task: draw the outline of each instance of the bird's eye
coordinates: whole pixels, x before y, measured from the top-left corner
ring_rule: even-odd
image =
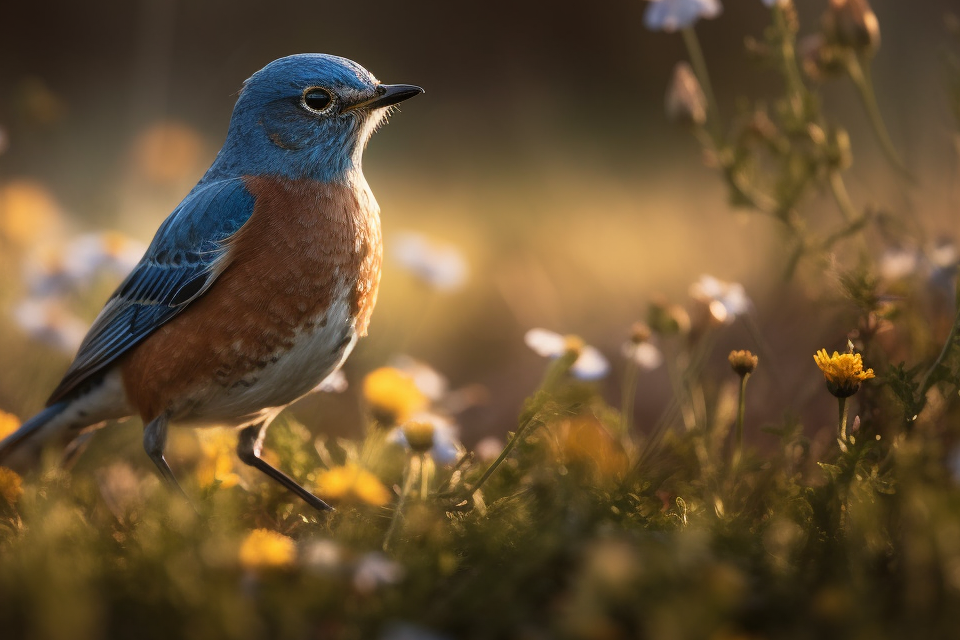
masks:
[[[333,101],[332,96],[326,89],[320,88],[310,88],[303,93],[303,104],[308,110],[316,112],[321,112],[327,108]]]

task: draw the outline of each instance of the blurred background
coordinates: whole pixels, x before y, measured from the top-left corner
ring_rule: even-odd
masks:
[[[729,348],[757,349],[757,332],[769,348],[755,377],[754,424],[802,410],[811,429],[832,425],[836,410],[810,357],[819,348],[841,349],[857,315],[852,308],[816,304],[837,294],[809,267],[787,283],[783,278],[786,251],[774,222],[730,209],[723,184],[688,131],[666,122],[663,96],[675,62],[687,57],[680,37],[643,28],[644,0],[586,4],[397,2],[346,3],[233,0],[117,0],[93,2],[6,3],[0,55],[0,214],[7,236],[0,261],[0,407],[25,418],[39,408],[70,362],[70,342],[84,327],[70,325],[58,346],[24,329],[35,317],[21,307],[32,273],[62,259],[64,243],[86,233],[111,230],[144,244],[204,171],[222,143],[237,92],[245,78],[277,57],[299,52],[329,52],[357,60],[386,83],[419,83],[427,94],[409,102],[371,141],[363,167],[382,209],[387,262],[370,334],[344,368],[351,387],[345,393],[314,395],[295,406],[293,413],[311,427],[356,434],[361,422],[360,381],[365,373],[404,353],[424,361],[449,378],[452,389],[470,385],[475,405],[459,416],[465,442],[512,429],[522,400],[537,384],[545,363],[522,342],[532,326],[580,335],[610,358],[612,374],[599,383],[611,404],[618,405],[623,342],[652,299],[685,303],[689,286],[703,274],[742,283],[753,303],[754,333],[741,321],[725,328],[709,366],[724,372]],[[878,203],[917,223],[918,243],[937,238],[958,239],[956,129],[949,112],[942,53],[950,41],[943,17],[956,0],[874,0],[883,40],[872,70],[890,135],[918,179],[907,184],[886,167],[850,83],[824,85],[825,112],[849,128],[856,161],[846,176],[856,206]],[[728,115],[736,111],[739,95],[773,96],[780,85],[775,73],[752,62],[744,52],[744,37],[760,36],[770,14],[759,0],[725,2],[723,16],[697,24],[721,108]],[[462,256],[466,274],[438,288],[416,278],[397,257],[411,231]],[[641,374],[636,417],[641,429],[655,421],[671,393],[666,366]],[[69,308],[88,324],[121,276],[107,271],[75,294]],[[803,33],[816,31],[826,0],[798,2]],[[825,196],[802,204],[811,210],[832,208]]]

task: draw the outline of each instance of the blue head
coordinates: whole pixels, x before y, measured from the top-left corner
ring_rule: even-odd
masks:
[[[360,169],[362,152],[370,136],[383,121],[394,104],[423,92],[421,88],[410,85],[384,85],[361,66],[345,58],[323,54],[298,54],[273,61],[246,81],[235,106],[225,144],[202,182],[245,175],[273,175],[291,178],[310,178],[327,182],[341,181],[353,171]]]

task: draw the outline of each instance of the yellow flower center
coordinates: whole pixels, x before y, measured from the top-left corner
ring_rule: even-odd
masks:
[[[424,453],[428,451],[433,447],[434,441],[435,427],[431,422],[425,421],[412,421],[404,424],[402,428],[403,434],[412,450],[419,453]]]
[[[0,441],[17,430],[22,422],[14,415],[0,410]]]
[[[296,557],[296,544],[291,538],[274,531],[266,529],[257,529],[250,532],[241,545],[239,552],[239,558],[241,565],[247,568],[284,567],[293,564]]]
[[[316,482],[317,493],[325,498],[355,502],[364,503],[374,506],[382,506],[388,503],[391,498],[390,492],[376,476],[353,463],[347,463],[346,465],[335,467],[319,473]]]
[[[415,413],[425,408],[428,404],[428,400],[416,385],[413,379],[405,373],[393,367],[382,367],[371,372],[365,377],[363,385],[363,394],[372,411],[377,419],[388,424],[402,423]]]
[[[564,338],[564,349],[566,353],[571,353],[580,354],[585,346],[583,339],[575,335],[566,335]]]
[[[11,505],[15,504],[23,492],[22,485],[22,481],[19,475],[12,470],[5,467],[0,467],[0,497]]]

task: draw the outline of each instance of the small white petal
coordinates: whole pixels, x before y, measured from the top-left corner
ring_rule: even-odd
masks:
[[[709,305],[711,314],[720,322],[731,323],[738,316],[746,314],[750,309],[752,304],[746,293],[744,288],[740,283],[723,281],[705,274],[698,281],[691,285],[689,292],[692,297]]]
[[[587,345],[582,348],[580,355],[571,368],[571,373],[576,377],[583,380],[593,380],[601,378],[606,375],[609,370],[610,365],[606,358],[594,347]]]
[[[631,342],[626,342],[623,347],[624,355],[632,360],[643,369],[650,370],[657,368],[662,364],[663,360],[662,354],[658,348],[649,342],[645,342],[640,344],[635,344]]]
[[[31,337],[69,354],[76,353],[87,331],[87,325],[62,306],[58,301],[51,299],[27,299],[18,304],[13,311],[14,318],[22,329]]]
[[[882,277],[887,280],[900,280],[915,273],[920,263],[920,256],[917,251],[903,248],[893,248],[884,252],[879,261],[879,270]]]
[[[338,369],[330,374],[315,387],[311,392],[340,393],[344,391],[348,388],[348,382],[346,377],[342,370]]]
[[[447,379],[441,374],[427,364],[407,355],[398,355],[392,359],[391,365],[409,375],[421,392],[430,400],[439,401],[447,392],[449,384]]]
[[[371,552],[366,554],[358,561],[353,578],[353,584],[356,590],[363,594],[371,594],[382,586],[396,584],[402,580],[405,572],[401,565],[378,552]]]
[[[563,335],[541,328],[535,328],[527,331],[524,337],[525,344],[540,356],[547,357],[559,357],[565,352],[566,346],[566,341]]]
[[[302,557],[304,565],[316,571],[323,573],[333,572],[339,570],[342,564],[344,554],[341,546],[332,540],[321,539],[314,542],[310,543],[302,553]]]
[[[439,290],[447,291],[456,289],[463,285],[467,277],[467,265],[461,253],[451,245],[443,245],[432,242],[421,234],[410,232],[400,234],[391,244],[393,256],[400,265],[425,282]]]
[[[723,9],[718,0],[652,0],[645,11],[644,18],[644,24],[649,29],[671,32],[691,26],[700,18],[713,18],[720,14]]]

